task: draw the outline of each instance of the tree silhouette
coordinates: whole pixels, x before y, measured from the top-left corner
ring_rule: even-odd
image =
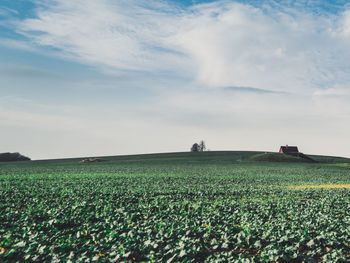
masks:
[[[202,152],[206,150],[206,146],[204,140],[201,140],[199,144],[199,151],[201,151]]]
[[[191,152],[202,152],[206,151],[207,148],[206,147],[204,140],[201,140],[199,144],[198,143],[194,143],[191,148]]]
[[[200,145],[198,143],[194,143],[191,148],[191,152],[199,152],[200,150]]]

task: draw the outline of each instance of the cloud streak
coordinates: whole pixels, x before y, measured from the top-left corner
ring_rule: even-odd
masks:
[[[230,87],[225,87],[224,90],[232,92],[239,92],[248,93],[265,94],[273,94],[278,95],[276,94],[282,95],[286,95],[290,93],[284,92],[278,92],[269,90],[261,89],[250,87],[238,87],[232,86]]]

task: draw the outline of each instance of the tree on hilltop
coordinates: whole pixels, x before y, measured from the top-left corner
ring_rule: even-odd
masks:
[[[201,152],[206,151],[206,146],[204,141],[202,139],[198,145],[198,143],[194,143],[191,148],[191,152]]]
[[[191,148],[191,152],[199,152],[200,151],[200,147],[198,143],[194,143]]]
[[[199,151],[201,151],[202,152],[206,150],[206,146],[204,140],[201,140],[199,144]]]

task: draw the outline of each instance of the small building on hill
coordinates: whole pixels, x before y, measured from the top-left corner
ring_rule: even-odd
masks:
[[[288,155],[299,156],[300,154],[300,153],[297,146],[291,146],[285,145],[287,146],[281,146],[279,152],[280,153],[286,154]]]

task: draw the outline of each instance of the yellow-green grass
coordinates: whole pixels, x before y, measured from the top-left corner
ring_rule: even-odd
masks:
[[[293,185],[287,187],[290,189],[296,190],[309,189],[350,189],[350,184],[322,184],[318,185]]]

